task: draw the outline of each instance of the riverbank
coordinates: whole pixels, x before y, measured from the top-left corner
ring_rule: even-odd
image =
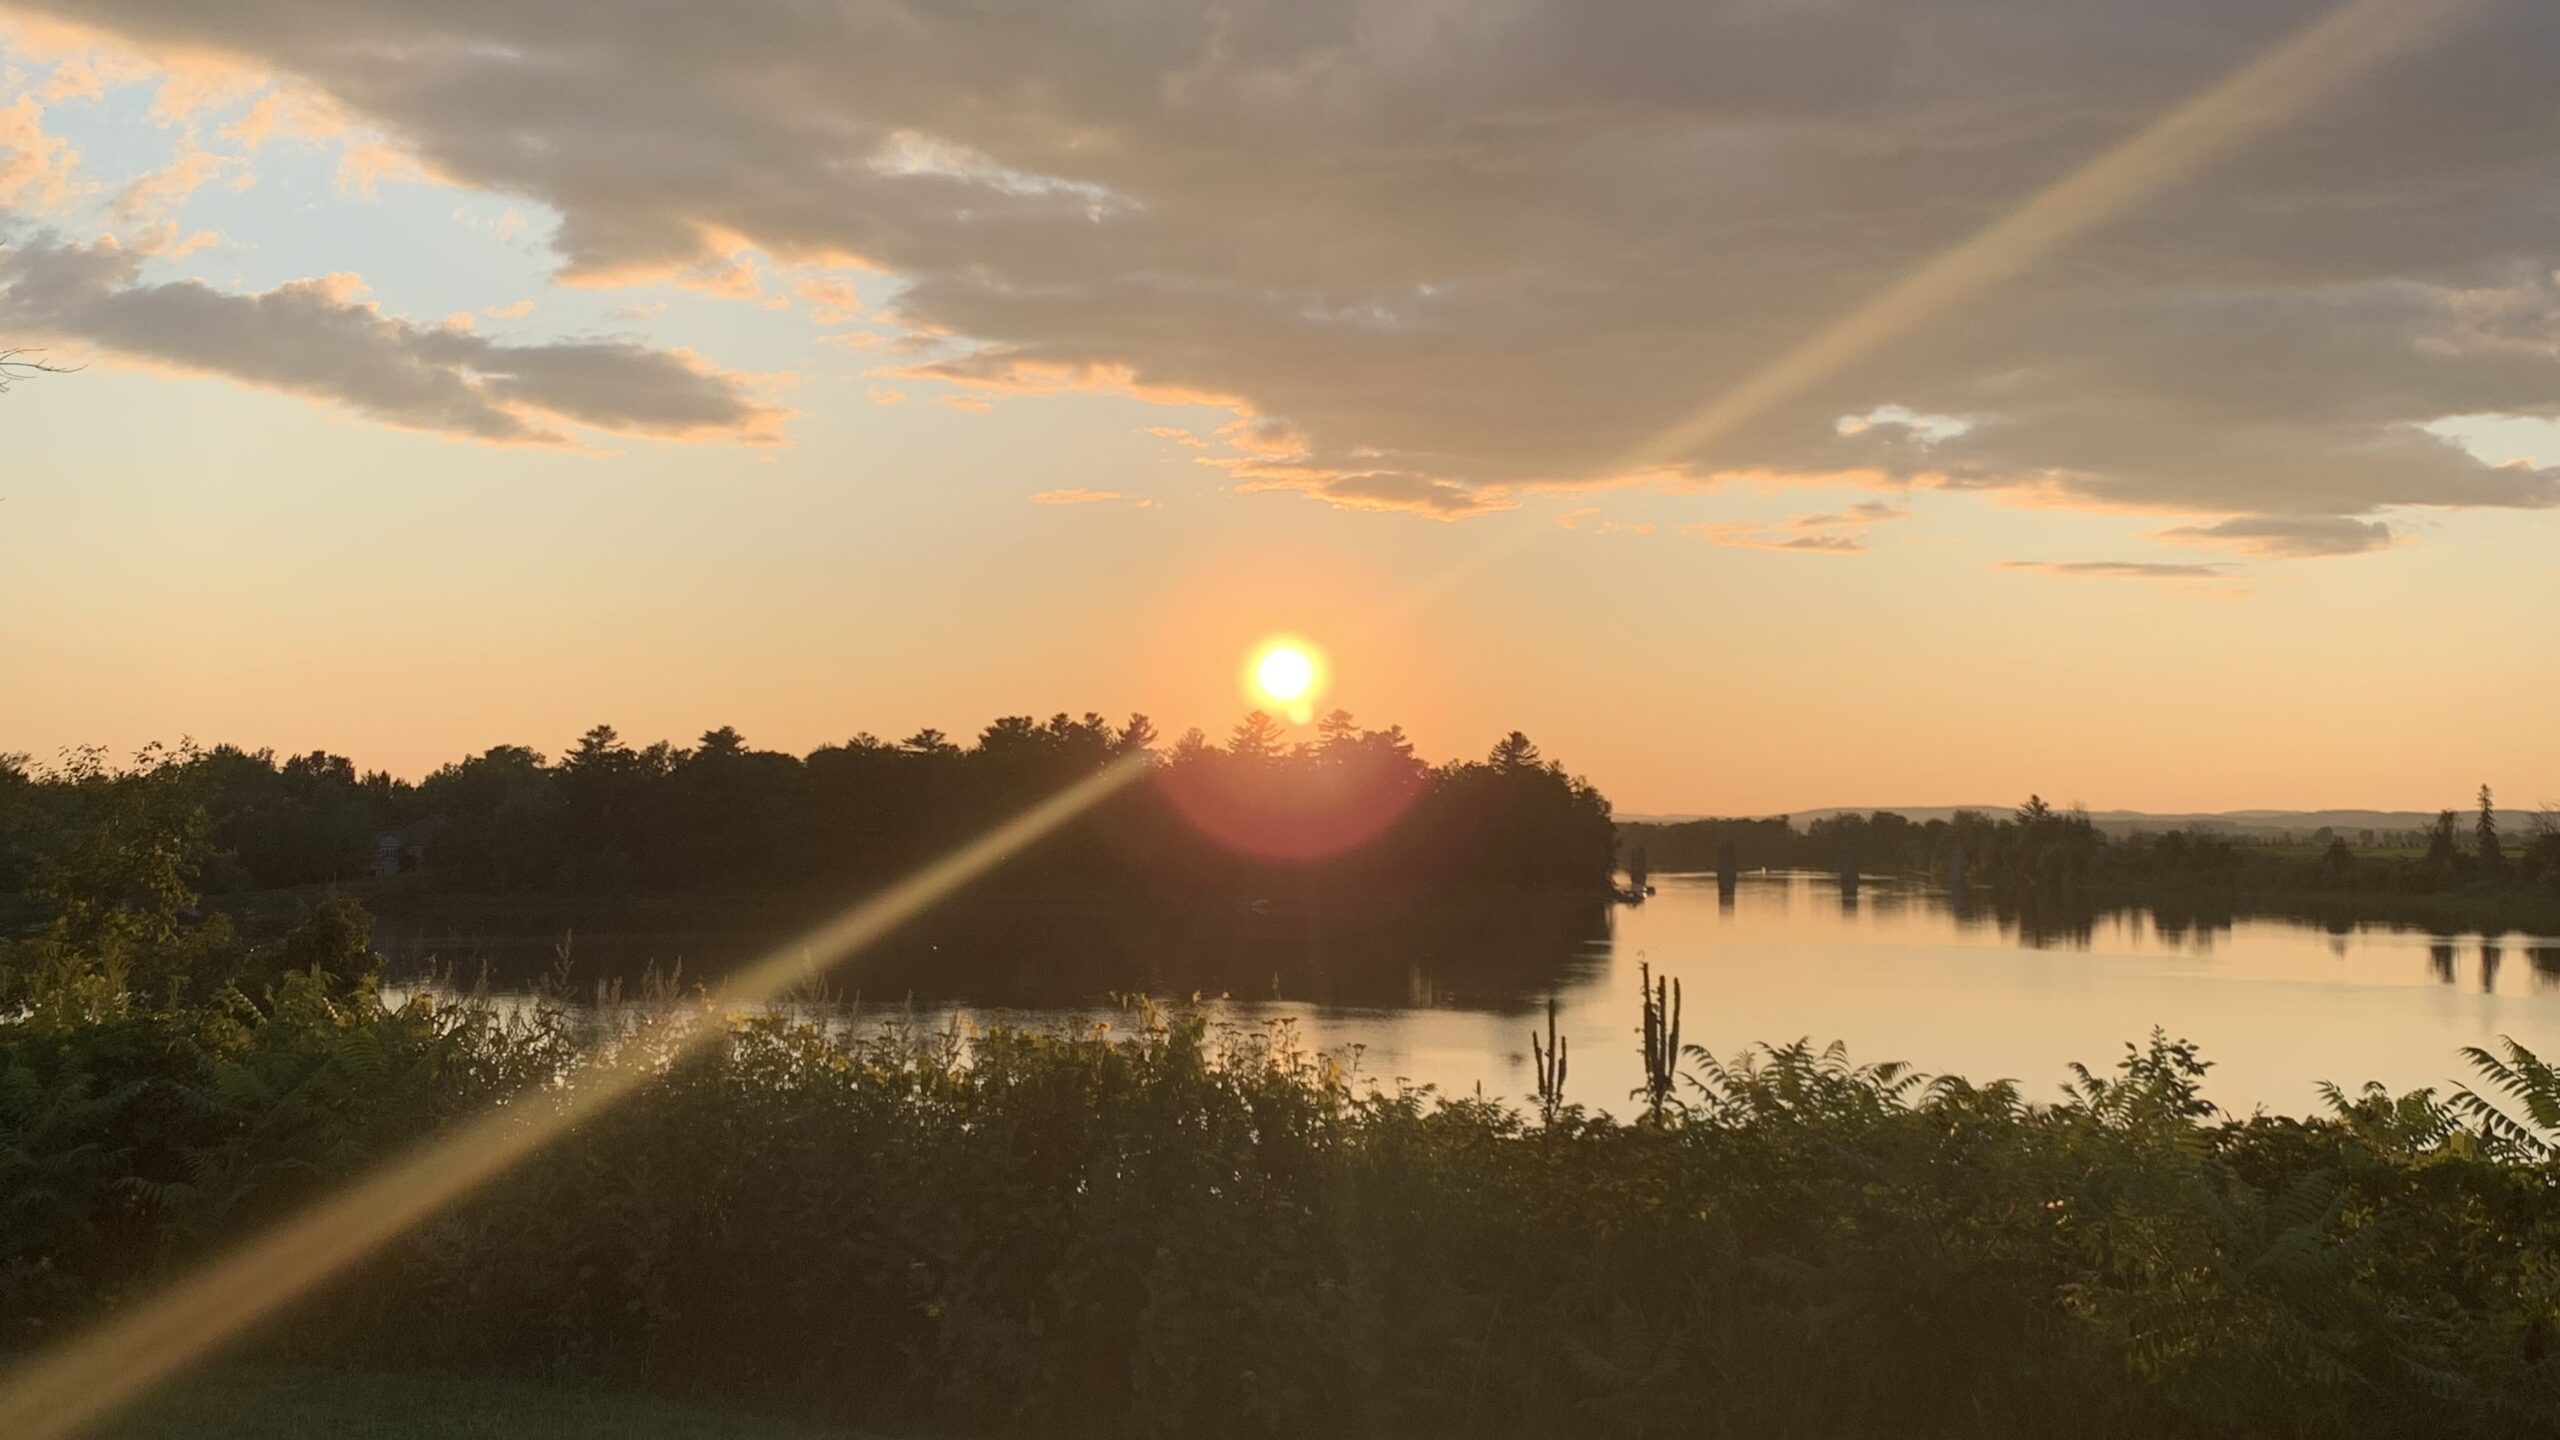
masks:
[[[1256,897],[1198,896],[1098,899],[1042,888],[990,885],[903,928],[868,952],[857,984],[869,995],[999,999],[1011,1005],[1085,1004],[1112,993],[1230,993],[1319,995],[1336,1004],[1401,1004],[1416,964],[1488,986],[1527,990],[1554,983],[1609,930],[1607,895],[1534,890],[1477,891],[1407,900],[1376,894],[1281,893]],[[565,962],[571,984],[636,983],[653,972],[707,982],[782,945],[839,911],[849,896],[798,889],[553,897],[472,893],[397,881],[211,897],[207,902],[253,939],[281,934],[333,893],[357,900],[373,917],[373,943],[404,981],[436,970],[470,984],[484,973],[498,989],[521,989],[555,979]]]
[[[2341,930],[2362,926],[2383,926],[2445,936],[2517,937],[2560,941],[2560,892],[2490,888],[2427,892],[2171,884],[2131,881],[2081,886],[2076,895],[2095,905],[2140,906],[2158,913],[2227,919],[2244,916],[2290,919]]]

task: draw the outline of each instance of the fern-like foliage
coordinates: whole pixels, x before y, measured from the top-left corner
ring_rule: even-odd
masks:
[[[2560,1069],[2509,1036],[2500,1038],[2501,1055],[2479,1047],[2465,1047],[2461,1054],[2471,1063],[2490,1095],[2469,1087],[2458,1089],[2448,1102],[2452,1110],[2473,1128],[2486,1152],[2495,1157],[2547,1164],[2560,1157]]]

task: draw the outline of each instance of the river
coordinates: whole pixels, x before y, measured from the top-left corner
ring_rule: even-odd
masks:
[[[1754,1041],[1840,1040],[1857,1060],[1903,1060],[1927,1072],[2017,1080],[2030,1098],[2051,1098],[2076,1060],[2102,1071],[2155,1027],[2198,1043],[2212,1066],[2205,1093],[2228,1110],[2316,1111],[2319,1081],[2382,1081],[2396,1090],[2468,1078],[2458,1050],[2509,1035],[2546,1052],[2560,1051],[2560,939],[2449,937],[2372,925],[2340,931],[2268,917],[2181,924],[2135,908],[2052,920],[1978,906],[1967,912],[1934,890],[1870,879],[1853,899],[1828,875],[1746,875],[1727,898],[1709,876],[1658,876],[1653,896],[1561,930],[1521,927],[1397,953],[1281,922],[1234,936],[1042,924],[1046,944],[1020,943],[1020,964],[990,964],[990,946],[911,944],[904,956],[848,966],[832,983],[874,1012],[893,1005],[933,1024],[1128,1025],[1112,994],[1138,991],[1182,1001],[1197,991],[1214,1023],[1246,1033],[1284,1023],[1308,1046],[1351,1059],[1363,1078],[1516,1099],[1534,1088],[1528,1041],[1552,998],[1571,1055],[1567,1098],[1623,1114],[1642,1073],[1637,1041],[1640,965],[1681,986],[1684,1039],[1726,1055]],[[581,936],[605,970],[684,959],[688,975],[712,975],[772,938],[740,928],[656,922]],[[436,953],[448,962],[515,958],[559,941],[529,921],[463,931],[392,920],[383,935],[396,967]]]

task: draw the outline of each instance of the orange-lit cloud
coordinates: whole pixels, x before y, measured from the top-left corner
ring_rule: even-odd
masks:
[[[345,116],[325,99],[288,86],[279,86],[257,97],[238,118],[220,128],[220,138],[253,150],[277,138],[313,142],[337,139],[349,129]]]
[[[1776,534],[1748,522],[1700,522],[1680,526],[1681,534],[1705,539],[1721,547],[1821,554],[1859,554],[1867,548],[1856,535],[1841,533],[1818,533]]]
[[[856,285],[846,280],[814,279],[800,282],[793,292],[810,304],[811,319],[819,325],[836,325],[850,323],[860,318],[860,299]]]
[[[1120,492],[1071,487],[1049,490],[1035,493],[1028,497],[1033,503],[1046,506],[1066,506],[1118,502],[1129,498]]]
[[[1612,535],[1621,534],[1642,536],[1655,534],[1657,528],[1654,524],[1612,521],[1601,518],[1601,507],[1589,506],[1568,511],[1557,518],[1561,528],[1592,535]]]
[[[385,180],[418,183],[439,183],[434,173],[415,155],[380,142],[360,142],[349,146],[342,154],[336,176],[339,189],[368,199],[377,198],[379,184]]]
[[[68,142],[44,131],[43,108],[34,95],[22,95],[0,111],[0,203],[28,206],[40,212],[59,209],[74,193],[79,154]]]
[[[110,202],[110,213],[121,221],[140,222],[167,217],[205,184],[239,163],[237,158],[203,150],[183,141],[170,162],[127,183]]]
[[[1885,502],[1862,502],[1841,511],[1797,515],[1773,527],[1744,522],[1701,522],[1682,526],[1680,532],[1724,547],[1826,554],[1857,554],[1866,551],[1865,537],[1871,526],[1909,518],[1909,509]]]

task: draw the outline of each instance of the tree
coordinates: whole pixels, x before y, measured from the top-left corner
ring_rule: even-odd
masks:
[[[901,742],[901,747],[913,754],[931,756],[957,755],[960,747],[948,740],[947,736],[937,728],[925,727]]]
[[[40,374],[65,374],[74,372],[81,367],[57,365],[41,359],[41,351],[19,347],[0,347],[0,393],[6,393],[16,381]]]
[[[2475,827],[2476,851],[2483,866],[2494,870],[2503,866],[2504,859],[2491,787],[2484,782],[2478,791],[2478,816]]]
[[[37,862],[36,894],[54,914],[54,937],[77,948],[94,950],[122,942],[165,943],[177,934],[181,915],[198,903],[197,879],[212,852],[212,820],[204,807],[193,748],[166,750],[155,745],[139,753],[130,769],[114,770],[97,749],[73,752],[54,778],[74,796],[69,825]]]
[[[1275,761],[1286,752],[1285,728],[1274,718],[1261,710],[1254,710],[1231,730],[1227,753],[1241,761]]]
[[[1151,751],[1160,738],[1157,728],[1145,713],[1133,713],[1113,739],[1112,748],[1115,756]]]
[[[2442,810],[2428,832],[2428,845],[2425,859],[2430,868],[2443,869],[2452,866],[2458,857],[2458,846],[2455,839],[2457,824],[2456,811]]]
[[[1542,756],[1537,746],[1522,732],[1516,730],[1509,733],[1495,745],[1489,756],[1490,763],[1505,772],[1539,768],[1542,763]]]

